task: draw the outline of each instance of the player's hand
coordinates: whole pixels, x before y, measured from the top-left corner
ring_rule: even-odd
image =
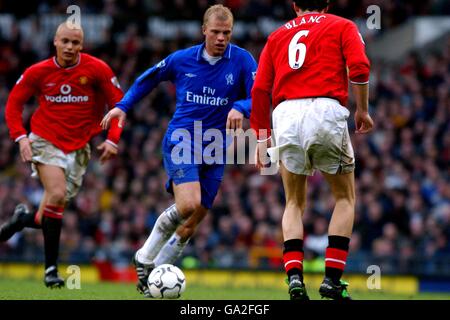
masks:
[[[32,158],[32,151],[31,146],[32,142],[26,137],[23,138],[18,141],[19,145],[21,158],[23,162],[31,162]]]
[[[354,117],[356,129],[356,133],[362,134],[370,132],[373,128],[374,123],[371,117],[368,112],[364,112],[356,111]]]
[[[262,142],[258,142],[256,147],[255,154],[255,165],[257,169],[261,169],[269,165],[270,163],[270,159],[267,153],[267,149],[270,148],[271,144],[271,139],[267,139],[269,140]]]
[[[116,107],[112,109],[105,115],[100,124],[103,130],[104,129],[105,130],[109,128],[111,120],[114,118],[118,118],[118,125],[121,129],[123,126],[123,124],[126,118],[126,113],[120,109]]]
[[[242,113],[235,109],[231,109],[229,113],[228,114],[226,125],[226,129],[237,130],[242,128],[244,116]]]
[[[118,148],[113,145],[105,141],[97,147],[97,150],[102,151],[102,153],[100,157],[100,161],[102,164],[106,162],[108,160],[116,156],[118,152]]]

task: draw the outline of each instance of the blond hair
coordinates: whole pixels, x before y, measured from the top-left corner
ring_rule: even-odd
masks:
[[[234,21],[233,15],[231,11],[228,7],[226,7],[221,4],[217,4],[208,8],[205,13],[203,19],[203,26],[206,26],[210,17],[215,14],[215,17],[221,21],[228,21],[230,18],[232,25]]]

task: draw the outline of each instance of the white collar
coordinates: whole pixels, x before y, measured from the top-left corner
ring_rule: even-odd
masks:
[[[204,48],[202,54],[202,56],[209,64],[214,65],[221,59],[222,59],[222,56],[212,56],[207,53],[206,48]]]

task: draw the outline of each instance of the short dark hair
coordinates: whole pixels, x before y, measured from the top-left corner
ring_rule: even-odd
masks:
[[[295,3],[300,9],[305,10],[320,10],[318,11],[325,9],[329,4],[329,0],[294,0]]]

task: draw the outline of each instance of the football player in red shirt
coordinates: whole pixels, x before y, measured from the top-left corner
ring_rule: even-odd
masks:
[[[32,163],[33,176],[38,176],[44,187],[44,194],[37,212],[32,214],[24,204],[18,204],[11,219],[0,227],[0,241],[6,241],[16,232],[21,230],[25,227],[42,228],[44,237],[45,255],[45,284],[49,287],[62,287],[65,281],[59,277],[57,270],[59,243],[63,213],[66,203],[78,193],[90,156],[89,140],[95,135],[101,132],[100,122],[105,112],[105,106],[113,107],[122,98],[123,93],[114,74],[108,65],[95,57],[80,52],[83,44],[83,31],[80,26],[62,23],[57,29],[54,39],[56,50],[56,56],[33,65],[27,69],[14,86],[8,98],[5,114],[6,121],[12,139],[19,144],[22,161]],[[115,120],[109,131],[107,139],[96,148],[102,152],[100,159],[102,163],[116,155],[118,151],[118,143],[122,129]],[[39,105],[31,119],[31,132],[28,136],[22,122],[23,105],[33,96],[37,96]]]
[[[348,131],[347,122],[349,111],[346,107],[348,96],[348,78],[355,94],[357,107],[355,114],[356,133],[366,133],[372,130],[373,122],[368,112],[368,85],[370,64],[365,52],[364,43],[355,24],[349,20],[327,13],[328,0],[294,0],[293,7],[298,17],[283,25],[269,36],[260,58],[252,94],[251,126],[257,134],[256,165],[259,169],[265,165],[267,151],[274,162],[280,160],[280,168],[286,196],[286,206],[282,220],[284,243],[283,257],[289,281],[289,293],[292,300],[308,300],[302,274],[303,256],[303,231],[302,216],[305,210],[307,177],[316,169],[321,171],[329,185],[336,202],[328,230],[329,240],[325,255],[325,278],[318,291],[324,297],[340,300],[350,298],[347,291],[347,283],[341,280],[347,257],[354,217],[355,197],[354,174],[354,155]],[[273,126],[272,135],[270,128],[270,94],[274,109],[272,114]],[[276,145],[270,149],[272,136]]]

